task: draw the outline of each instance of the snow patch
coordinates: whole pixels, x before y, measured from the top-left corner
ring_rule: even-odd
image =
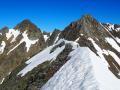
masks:
[[[0,53],[1,55],[4,51],[4,49],[6,45],[5,41],[2,41],[1,45],[0,46]]]
[[[120,65],[120,59],[114,52],[107,50],[107,53],[104,54],[109,55],[111,55],[118,64]]]
[[[16,49],[21,43],[18,44],[11,49],[7,54],[7,55]]]
[[[49,39],[48,35],[44,35],[44,40],[47,41],[48,37]]]
[[[105,38],[108,43],[115,49],[119,52],[120,52],[120,48],[116,42],[111,38]]]
[[[78,42],[80,38],[78,38],[74,41],[77,42]]]
[[[39,39],[35,40],[30,40],[28,37],[27,31],[28,30],[24,31],[23,35],[22,33],[23,37],[22,40],[15,46],[13,46],[15,47],[11,49],[7,54],[7,55],[18,47],[21,43],[25,42],[26,43],[27,53],[29,50],[31,45],[36,43],[38,40]]]
[[[55,43],[58,41],[60,33],[59,33],[56,38],[54,42]]]
[[[113,30],[114,30],[114,24],[109,24],[109,27],[108,27],[110,31]]]
[[[120,27],[118,28],[116,28],[117,33],[119,30],[120,32]]]
[[[18,30],[13,29],[9,29],[8,33],[6,33],[7,40],[11,38],[13,35],[13,38],[11,42],[11,43],[15,41],[16,37],[20,34],[20,31]]]
[[[5,78],[4,77],[0,83],[1,84],[4,82]]]
[[[104,52],[106,52],[102,50],[95,42],[92,38],[88,38],[88,40],[90,40],[94,46],[97,51],[97,53],[100,57],[103,62],[106,66],[110,66],[109,65],[103,55]]]
[[[7,74],[10,75],[12,73],[10,72]]]
[[[120,40],[117,36],[116,39],[116,40],[120,45]]]
[[[80,34],[82,36],[85,34]]]
[[[50,53],[51,49],[55,46],[51,46],[47,48],[33,57],[27,61],[26,60],[26,64],[28,64],[24,69],[17,74],[18,75],[24,76],[26,74],[34,68],[38,66],[40,64],[41,64],[46,61],[55,60],[58,55],[62,52],[65,47],[65,46],[60,47],[55,50],[54,52]]]
[[[25,42],[26,43],[27,53],[29,50],[31,45],[36,43],[39,39],[35,40],[30,40],[28,37],[27,30],[21,35],[23,35],[23,39],[19,42],[21,43]]]

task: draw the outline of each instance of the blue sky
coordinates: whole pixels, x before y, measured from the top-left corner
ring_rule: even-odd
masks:
[[[13,28],[14,26],[20,22],[25,19],[29,19],[34,23],[42,30],[48,31],[52,31],[56,28],[63,30],[65,27],[73,21],[80,19],[81,16],[85,14],[90,14],[100,21],[103,22],[119,23],[120,25],[120,0],[0,0],[0,28],[5,27],[3,26],[8,26],[9,28]]]

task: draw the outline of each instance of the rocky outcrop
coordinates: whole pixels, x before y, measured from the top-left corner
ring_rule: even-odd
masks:
[[[51,35],[47,40],[46,42],[48,47],[49,46],[52,45],[58,41],[60,33],[61,33],[61,31],[57,29],[55,29]]]

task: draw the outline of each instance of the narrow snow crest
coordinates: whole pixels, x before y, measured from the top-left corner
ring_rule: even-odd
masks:
[[[27,66],[16,75],[19,75],[24,76],[25,75],[34,68],[38,66],[40,64],[41,64],[46,61],[54,61],[59,54],[64,50],[65,46],[64,44],[62,47],[59,47],[56,49],[51,53],[50,53],[54,46],[58,45],[62,42],[65,42],[65,44],[70,43],[73,47],[74,50],[77,46],[78,48],[78,44],[74,42],[65,40],[63,39],[62,39],[60,40],[55,44],[46,48],[46,49],[36,55],[27,61],[26,62]]]
[[[54,75],[40,90],[120,90],[119,84],[120,86],[120,80],[115,77],[108,68],[108,66],[104,64],[103,60],[101,60],[105,58],[99,58],[99,56],[95,56],[97,55],[88,48],[86,47],[77,47],[76,49],[72,51],[69,55],[71,58],[61,67],[59,71],[57,71]],[[103,51],[106,53],[108,52]]]
[[[79,47],[77,48],[70,53],[69,56],[71,57],[69,61],[62,67],[60,69],[41,89],[39,90],[99,90],[99,87],[97,82],[94,76],[94,73],[92,69],[92,64],[90,60],[89,51],[88,53],[88,48],[83,48]]]

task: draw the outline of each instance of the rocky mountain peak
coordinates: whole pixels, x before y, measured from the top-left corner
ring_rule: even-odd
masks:
[[[94,17],[88,14],[84,15],[83,15],[80,20],[81,21],[91,21],[95,20]]]
[[[0,31],[1,33],[5,33],[8,32],[9,28],[7,26],[3,27]]]
[[[48,46],[52,45],[52,44],[56,43],[59,38],[59,36],[61,32],[59,29],[54,29],[54,30],[50,36],[47,40],[46,42]]]
[[[73,26],[71,25],[76,26],[82,25],[93,24],[97,24],[98,22],[94,17],[88,14],[86,15],[84,15],[81,17],[82,18],[76,21],[71,23],[70,25]]]
[[[17,29],[21,31],[21,32],[25,32],[23,31],[27,30],[31,32],[36,32],[40,31],[38,27],[28,19],[26,19],[24,20],[15,26],[15,29]]]
[[[79,21],[76,22],[84,27],[93,28],[94,28],[98,27],[100,24],[93,16],[89,15],[84,15],[84,17],[83,15]],[[88,30],[90,30],[89,28]],[[80,22],[81,23],[79,23],[79,22]]]
[[[98,21],[90,15],[84,15],[84,17],[83,15],[81,19],[71,23],[68,27],[65,28],[63,32],[62,32],[60,36],[61,38],[65,38],[65,39],[74,41],[75,40],[81,36],[82,35],[86,36],[86,37],[90,36],[94,36],[96,34],[97,36],[98,33],[102,33],[98,30],[103,30],[104,29]]]

